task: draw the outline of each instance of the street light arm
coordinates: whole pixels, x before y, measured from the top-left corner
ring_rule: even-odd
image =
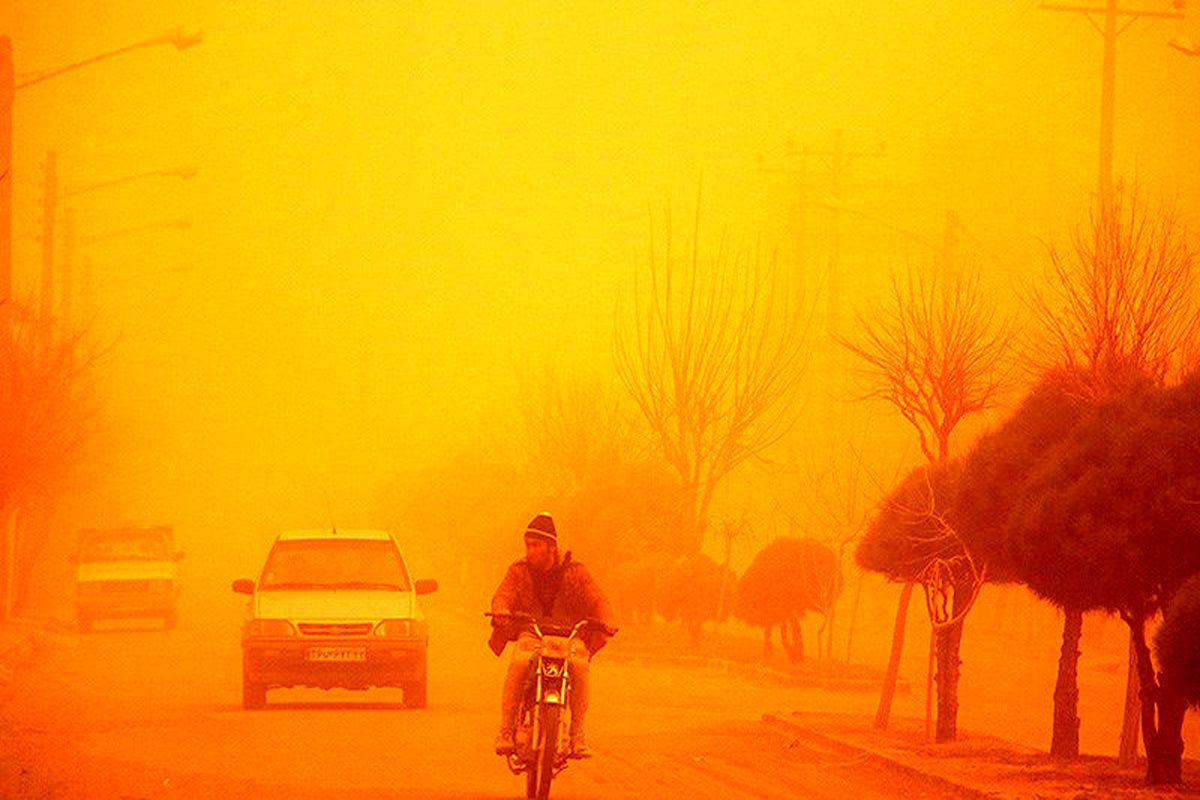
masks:
[[[137,49],[162,44],[173,44],[177,49],[182,50],[199,43],[202,39],[201,34],[186,34],[181,26],[162,34],[130,45],[96,55],[75,63],[34,73],[27,73],[32,77],[27,77],[15,83],[13,89],[18,90],[111,57]]]
[[[186,165],[171,169],[153,170],[106,181],[74,188],[60,192],[59,197],[64,198],[72,197],[86,193],[111,187],[147,177],[157,176],[172,177],[178,177],[184,180],[194,178],[199,169],[193,165]]]
[[[1188,56],[1200,56],[1200,47],[1193,43],[1191,39],[1185,36],[1177,36],[1168,41],[1167,45]]]

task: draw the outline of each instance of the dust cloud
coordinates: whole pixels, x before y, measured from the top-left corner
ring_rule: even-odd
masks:
[[[751,513],[754,533],[733,543],[730,562],[740,571],[767,540],[792,533],[820,536],[829,520],[800,499],[802,486],[858,462],[864,473],[850,493],[858,517],[919,457],[910,432],[883,408],[849,401],[843,362],[823,360],[829,327],[882,296],[890,269],[933,266],[950,244],[1006,312],[1020,313],[1019,291],[1045,267],[1045,242],[1063,242],[1086,217],[1097,183],[1102,39],[1084,15],[1040,9],[1032,0],[980,4],[773,2],[748,5],[318,2],[311,0],[49,0],[0,4],[0,32],[11,37],[18,81],[181,27],[204,36],[196,47],[142,47],[16,90],[13,124],[13,297],[33,301],[41,290],[43,171],[49,151],[56,155],[59,212],[72,218],[56,232],[54,306],[95,341],[103,427],[63,526],[133,521],[178,526],[191,569],[215,576],[247,576],[277,529],[328,524],[401,528],[407,549],[467,605],[481,603],[505,562],[518,556],[518,530],[541,501],[527,419],[548,386],[545,376],[614,386],[613,325],[643,286],[636,279],[669,211],[678,243],[688,240],[698,201],[701,239],[710,250],[722,236],[773,255],[795,290],[819,308],[836,271],[844,305],[812,326],[814,356],[796,426],[768,463],[736,471],[714,501],[720,514]],[[1175,36],[1200,41],[1200,22],[1191,10],[1184,19],[1138,18],[1119,36],[1114,174],[1176,202],[1192,237],[1200,227],[1200,62],[1166,45]],[[891,588],[869,583],[879,638],[858,641],[865,652],[883,652],[890,630]],[[101,182],[194,164],[194,178],[159,173],[94,191]]]

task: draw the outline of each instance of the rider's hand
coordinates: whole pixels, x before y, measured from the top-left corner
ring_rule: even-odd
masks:
[[[493,628],[497,628],[507,626],[511,620],[511,616],[506,612],[494,612],[490,618],[491,624]]]

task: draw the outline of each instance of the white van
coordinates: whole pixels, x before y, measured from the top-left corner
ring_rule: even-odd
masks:
[[[184,553],[175,550],[172,527],[167,526],[89,529],[79,531],[76,553],[71,559],[76,565],[75,600],[78,627],[81,632],[89,632],[97,620],[140,618],[161,618],[166,629],[176,626],[179,585],[177,565]]]

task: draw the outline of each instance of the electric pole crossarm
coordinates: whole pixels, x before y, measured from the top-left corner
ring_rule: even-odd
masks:
[[[1115,13],[1119,16],[1144,17],[1150,17],[1168,19],[1184,19],[1184,14],[1180,11],[1150,11],[1117,9]],[[1071,11],[1086,14],[1105,14],[1108,10],[1103,7],[1056,4],[1043,3],[1038,7],[1043,10],[1062,11]]]

